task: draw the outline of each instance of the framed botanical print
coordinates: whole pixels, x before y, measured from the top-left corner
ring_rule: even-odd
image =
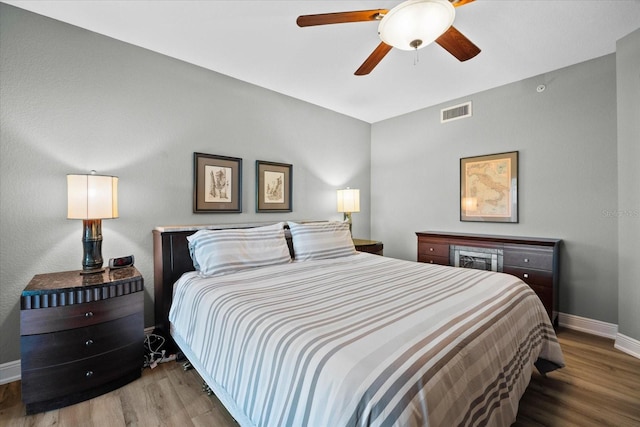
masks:
[[[194,153],[193,213],[215,213],[242,212],[242,159],[238,158],[199,153]]]
[[[464,158],[460,159],[460,221],[518,223],[518,151]]]
[[[292,164],[277,163],[257,160],[256,163],[256,212],[292,212]]]

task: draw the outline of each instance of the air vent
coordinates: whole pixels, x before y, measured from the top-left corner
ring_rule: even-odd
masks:
[[[441,123],[445,123],[451,121],[472,116],[472,105],[471,101],[470,101],[463,104],[461,104],[441,110]]]

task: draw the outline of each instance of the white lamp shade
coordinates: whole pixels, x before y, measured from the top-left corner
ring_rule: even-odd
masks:
[[[70,175],[67,175],[68,203],[67,219],[109,219],[118,218],[118,178],[113,176],[91,175]]]
[[[381,20],[378,31],[382,41],[389,45],[402,50],[413,50],[422,48],[431,43],[444,33],[453,23],[455,16],[455,8],[448,0],[408,0],[391,9]]]
[[[337,211],[340,212],[347,213],[360,212],[360,204],[359,189],[354,189],[346,188],[348,189],[337,190]]]

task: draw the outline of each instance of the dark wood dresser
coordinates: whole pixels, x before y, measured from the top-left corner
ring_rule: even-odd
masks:
[[[517,276],[531,287],[540,298],[552,322],[557,325],[559,278],[559,248],[562,241],[560,239],[476,234],[452,233],[432,231],[416,232],[418,241],[417,260],[421,262],[445,265],[456,266],[456,259],[460,267],[460,250],[456,253],[456,248],[462,248],[463,255],[474,248],[487,254],[495,254],[494,259],[495,270]]]
[[[144,290],[143,278],[134,266],[90,275],[81,275],[79,270],[36,275],[24,290],[21,297],[21,359],[22,399],[26,405],[27,414],[51,410],[83,401],[113,390],[140,377],[144,359]]]

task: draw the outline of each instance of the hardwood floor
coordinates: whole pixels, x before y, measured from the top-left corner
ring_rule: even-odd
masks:
[[[560,328],[558,334],[568,366],[544,377],[535,372],[528,388],[520,403],[519,413],[515,426],[617,426],[640,426],[640,361],[615,349],[611,340]],[[0,386],[0,426],[93,426],[97,427],[134,426],[224,427],[237,425],[215,397],[211,397],[201,391],[202,382],[195,370],[184,372],[179,363],[169,362],[153,370],[145,369],[141,378],[122,388],[92,400],[57,410],[30,416],[23,415],[25,410],[20,398],[20,381]]]
[[[640,427],[640,360],[614,349],[612,340],[560,328],[558,335],[566,362],[565,368],[549,373],[545,378],[535,371],[520,404],[516,426],[610,426],[614,427],[633,426]]]

